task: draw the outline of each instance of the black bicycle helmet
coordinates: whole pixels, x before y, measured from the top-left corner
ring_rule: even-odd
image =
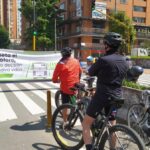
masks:
[[[127,75],[127,79],[130,81],[135,81],[136,82],[139,77],[144,71],[144,69],[140,66],[133,66],[128,70]]]
[[[108,32],[104,37],[104,43],[108,45],[113,48],[118,48],[121,44],[123,40],[121,35],[117,33],[113,32]]]
[[[66,47],[62,49],[61,52],[62,56],[65,57],[69,57],[70,56],[72,52],[72,48],[68,47]]]

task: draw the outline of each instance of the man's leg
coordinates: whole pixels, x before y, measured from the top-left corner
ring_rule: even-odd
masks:
[[[91,150],[92,146],[92,138],[90,132],[90,130],[91,126],[95,119],[87,115],[86,114],[82,123],[83,129],[83,136],[84,142],[86,146],[86,150]]]
[[[114,133],[111,135],[110,142],[110,146],[112,150],[116,148],[116,135]],[[110,121],[110,122],[112,126],[115,125],[116,125],[116,120],[112,120],[114,121]]]
[[[70,100],[70,96],[68,94],[61,92],[62,96],[62,104],[66,104],[69,103]],[[62,113],[63,115],[64,125],[67,121],[68,115],[67,113],[69,111],[67,109],[63,109]]]

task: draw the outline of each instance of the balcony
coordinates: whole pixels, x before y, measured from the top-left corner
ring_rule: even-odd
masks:
[[[78,49],[85,50],[83,49],[97,50],[104,50],[104,45],[100,43],[74,43],[73,48]]]
[[[77,26],[76,30],[72,31],[69,33],[65,33],[61,34],[63,33],[58,33],[58,38],[64,38],[68,37],[69,39],[70,35],[72,37],[73,36],[74,37],[83,36],[87,35],[85,36],[92,36],[103,37],[106,32],[106,29],[92,28],[78,27]]]
[[[149,33],[145,32],[137,32],[136,35],[137,35],[137,39],[146,39],[150,38],[150,31]]]

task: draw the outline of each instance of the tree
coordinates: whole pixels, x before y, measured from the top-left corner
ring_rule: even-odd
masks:
[[[0,26],[0,48],[7,48],[9,45],[10,44],[9,35],[6,29],[1,25]]]
[[[33,0],[25,0],[22,5],[22,7],[20,10],[25,18],[27,25],[24,36],[26,41],[31,48],[32,46],[32,41],[33,33],[35,30],[37,34],[36,36],[38,49],[43,49],[43,48],[48,50],[50,47],[54,47],[54,20],[50,14],[57,11],[55,10],[57,9],[55,5],[57,4],[58,0],[35,0],[35,17],[34,14],[34,5]],[[35,19],[35,23],[34,21]]]
[[[119,13],[111,13],[109,19],[109,31],[112,32],[116,32],[121,34],[125,40],[124,47],[123,45],[124,49],[124,53],[129,54],[131,52],[131,48],[135,40],[136,34],[136,30],[135,30],[133,25],[131,19],[126,16],[125,13],[121,12],[117,12]]]

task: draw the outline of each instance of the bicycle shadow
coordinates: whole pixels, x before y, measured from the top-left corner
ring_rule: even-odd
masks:
[[[32,146],[33,147],[38,150],[61,150],[61,148],[57,146],[49,144],[43,143],[36,143],[32,144]]]
[[[37,130],[44,130],[45,128],[46,132],[50,132],[50,129],[46,128],[46,118],[47,120],[46,115],[44,116],[40,116],[40,119],[35,121],[27,122],[22,125],[14,125],[9,128],[11,129],[20,131],[24,131]]]

